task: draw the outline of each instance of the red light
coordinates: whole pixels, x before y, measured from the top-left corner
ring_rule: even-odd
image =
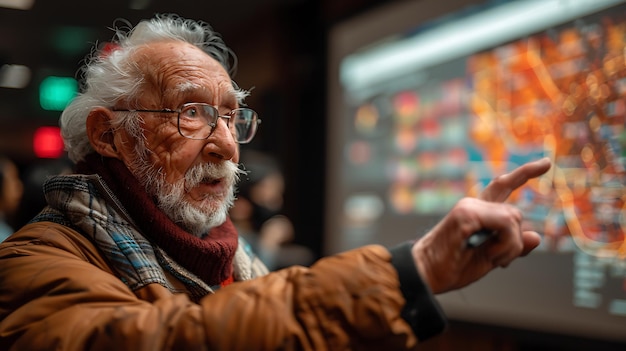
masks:
[[[36,156],[40,158],[58,158],[62,156],[64,149],[64,144],[60,132],[60,128],[56,127],[40,127],[35,131],[33,141],[33,149]]]

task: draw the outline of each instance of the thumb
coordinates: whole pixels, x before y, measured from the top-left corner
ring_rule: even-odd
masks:
[[[523,249],[521,255],[519,256],[525,256],[527,255],[533,250],[540,245],[541,241],[541,237],[537,232],[531,231],[524,231],[522,234]]]

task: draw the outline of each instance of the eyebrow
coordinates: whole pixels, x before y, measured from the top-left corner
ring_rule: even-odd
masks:
[[[175,89],[179,92],[185,93],[186,92],[203,89],[201,88],[203,87],[198,84],[189,81],[186,81],[176,84]]]
[[[221,105],[226,106],[231,106],[239,105],[248,94],[244,91],[239,90],[233,87],[230,88],[230,89],[222,93],[220,101],[222,101]],[[177,94],[188,95],[202,95],[207,96],[205,88],[199,84],[188,81],[184,81],[176,84],[174,90]]]

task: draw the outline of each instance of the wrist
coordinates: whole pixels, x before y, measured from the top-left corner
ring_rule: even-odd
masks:
[[[415,264],[417,271],[425,285],[435,294],[439,293],[440,291],[435,278],[432,274],[431,270],[429,269],[428,258],[431,253],[429,252],[428,247],[423,245],[422,240],[418,240],[411,248],[411,255]]]
[[[402,311],[402,317],[411,327],[418,339],[424,340],[441,332],[445,327],[447,323],[445,316],[433,294],[430,288],[417,269],[414,256],[413,251],[415,245],[411,243],[406,243],[391,249],[392,258],[391,262],[397,271],[400,284],[400,289],[407,302]]]

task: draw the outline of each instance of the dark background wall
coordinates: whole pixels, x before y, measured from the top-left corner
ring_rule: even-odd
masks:
[[[248,99],[249,105],[258,109],[263,117],[262,131],[251,146],[276,154],[282,162],[287,176],[286,211],[296,224],[297,240],[310,247],[318,254],[322,252],[323,208],[326,143],[326,42],[328,29],[343,19],[379,6],[384,2],[379,0],[358,0],[338,1],[327,0],[323,1],[278,1],[275,6],[261,9],[259,15],[252,16],[245,26],[232,28],[222,34],[240,56],[240,62],[236,80],[244,88],[254,87],[252,96]]]

